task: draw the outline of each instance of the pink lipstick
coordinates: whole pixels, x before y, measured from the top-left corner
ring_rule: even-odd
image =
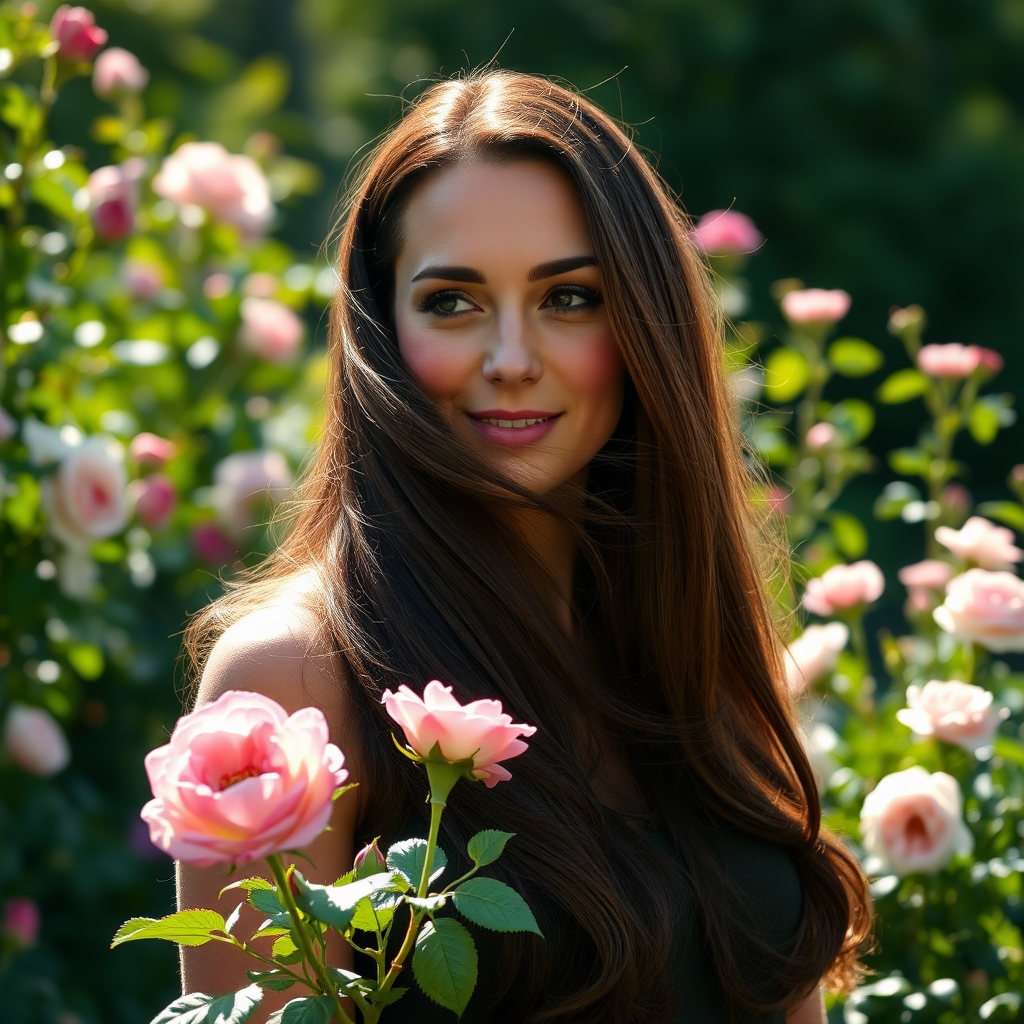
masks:
[[[562,414],[547,411],[533,410],[514,410],[492,409],[468,413],[473,425],[482,436],[495,443],[507,446],[523,446],[535,443],[549,433]]]

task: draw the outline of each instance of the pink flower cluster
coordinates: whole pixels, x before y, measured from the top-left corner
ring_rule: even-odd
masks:
[[[691,239],[699,250],[713,256],[741,255],[753,252],[759,248],[764,241],[764,237],[748,216],[733,210],[713,210],[704,214],[690,234]]]
[[[216,700],[179,719],[169,743],[150,752],[144,761],[154,797],[141,810],[153,844],[174,858],[203,867],[222,862],[244,864],[283,850],[303,848],[325,830],[330,818],[334,792],[349,777],[341,750],[329,741],[326,719],[317,708],[305,708],[290,716],[274,700],[257,693],[229,690]]]
[[[523,724],[514,724],[510,716],[504,713],[500,701],[480,700],[462,706],[451,694],[451,688],[435,680],[428,683],[421,698],[404,684],[396,691],[386,690],[382,699],[388,713],[402,728],[410,748],[422,757],[428,758],[436,744],[442,758],[448,761],[473,760],[473,774],[491,788],[501,781],[508,781],[512,776],[499,762],[519,755],[529,747],[519,736],[532,736],[537,728]]]
[[[872,603],[880,597],[884,590],[884,577],[877,565],[871,561],[863,560],[847,565],[837,565],[830,568],[820,577],[808,580],[803,601],[805,607],[809,612],[824,617]]]
[[[917,357],[918,366],[927,375],[938,378],[951,379],[962,379],[982,367],[994,373],[999,371],[1003,365],[1003,358],[993,350],[974,345],[966,346],[957,343],[924,345],[920,350]]]
[[[232,154],[216,142],[187,142],[165,159],[152,184],[155,193],[182,205],[194,205],[206,210],[215,221],[237,226],[245,238],[253,239],[260,236],[267,228],[274,212],[267,180],[259,166],[248,156]]]

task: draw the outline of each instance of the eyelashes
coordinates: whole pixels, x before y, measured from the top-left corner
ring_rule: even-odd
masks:
[[[603,304],[603,296],[599,290],[581,285],[569,284],[554,286],[545,297],[542,307],[556,310],[561,314],[593,309]],[[429,294],[417,303],[418,311],[431,314],[441,318],[453,318],[472,311],[479,308],[473,299],[464,292],[456,289],[443,289]],[[458,308],[460,303],[467,307],[462,309]]]

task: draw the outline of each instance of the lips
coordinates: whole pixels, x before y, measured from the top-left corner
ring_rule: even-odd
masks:
[[[543,410],[514,410],[492,409],[467,413],[475,429],[485,438],[495,443],[506,446],[521,446],[535,443],[548,434],[562,414]]]

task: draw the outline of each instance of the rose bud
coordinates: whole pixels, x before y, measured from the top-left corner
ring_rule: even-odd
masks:
[[[765,239],[748,216],[733,210],[714,210],[704,214],[690,234],[690,238],[700,250],[712,256],[739,255],[748,254],[757,250]]]
[[[94,228],[100,239],[106,242],[115,242],[131,234],[134,229],[138,192],[135,178],[120,167],[111,165],[97,169],[91,174],[87,187],[90,204],[90,214]]]
[[[215,523],[204,523],[196,526],[192,533],[191,538],[192,547],[195,554],[202,562],[216,566],[222,566],[233,560],[238,553],[235,545]]]
[[[129,498],[134,501],[136,516],[143,525],[152,530],[158,530],[165,526],[170,519],[177,505],[177,492],[171,480],[163,474],[155,474],[132,482],[129,489]]]
[[[355,855],[353,866],[357,880],[382,872],[386,870],[386,859],[377,846],[377,838],[363,848]]]
[[[806,437],[807,447],[813,450],[819,450],[827,448],[834,444],[837,438],[837,431],[831,423],[823,422],[818,422],[808,429]]]
[[[86,7],[62,5],[55,12],[50,23],[50,33],[53,40],[58,44],[57,53],[58,58],[68,61],[85,62],[92,60],[97,50],[106,43],[108,36],[106,31],[96,26],[94,15]]]
[[[139,61],[136,56],[123,48],[113,47],[103,52],[97,59],[94,66],[92,81],[94,93],[102,99],[110,99],[127,94],[135,94],[144,89],[149,79],[149,72]]]
[[[149,432],[141,432],[133,438],[129,444],[129,454],[139,465],[149,468],[158,468],[174,456],[176,452],[176,445],[171,441]]]
[[[29,898],[16,897],[7,900],[4,905],[3,918],[3,936],[16,951],[23,951],[32,948],[37,944],[40,925],[40,914],[37,904]]]

